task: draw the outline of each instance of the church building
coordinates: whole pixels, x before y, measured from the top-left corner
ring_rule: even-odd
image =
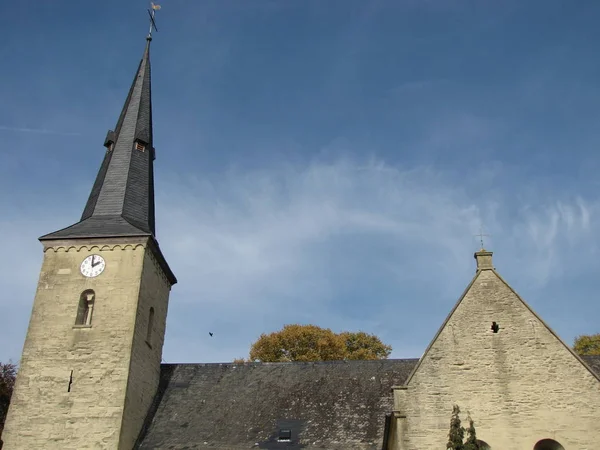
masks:
[[[162,449],[167,450],[216,449],[445,450],[453,406],[458,404],[464,424],[468,415],[474,420],[481,450],[598,450],[600,446],[600,357],[578,357],[494,269],[491,252],[482,249],[474,254],[474,276],[464,291],[421,358],[396,360],[270,363],[161,364],[170,290],[177,282],[158,243],[155,228],[154,182],[153,167],[157,152],[153,145],[149,34],[142,57],[115,128],[106,134],[106,151],[79,222],[39,238],[43,246],[43,261],[17,379],[2,440],[4,450]]]

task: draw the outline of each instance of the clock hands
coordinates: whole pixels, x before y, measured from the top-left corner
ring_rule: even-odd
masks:
[[[81,265],[80,272],[85,276],[89,278],[95,277],[101,274],[105,267],[105,262],[102,256],[98,255],[88,255],[84,260]]]

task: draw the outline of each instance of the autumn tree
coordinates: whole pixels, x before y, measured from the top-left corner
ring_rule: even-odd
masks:
[[[385,359],[391,352],[391,347],[382,343],[377,337],[363,332],[344,332],[337,334],[330,330],[313,325],[294,325],[285,325],[282,330],[268,334],[262,334],[256,342],[251,345],[249,361],[277,362],[300,361],[314,361],[374,359]]]
[[[2,434],[13,390],[17,368],[15,364],[9,363],[0,363],[0,438]],[[1,439],[0,441],[0,448],[1,446]]]
[[[600,333],[593,335],[583,335],[579,336],[575,339],[574,346],[574,351],[580,355],[600,355]]]
[[[364,332],[343,332],[339,334],[345,344],[346,355],[345,359],[352,360],[369,360],[384,359],[388,357],[392,350],[391,346],[383,344],[377,336],[368,334]]]

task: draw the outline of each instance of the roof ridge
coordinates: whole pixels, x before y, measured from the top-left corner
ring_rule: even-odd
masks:
[[[515,289],[511,287],[495,269],[492,269],[492,271],[513,293],[534,316],[575,358],[600,382],[600,374],[597,373],[583,360],[581,356],[576,353],[573,348],[566,344],[562,339],[531,307],[516,291]]]
[[[482,271],[477,270],[475,275],[465,289],[443,322],[423,353],[418,362],[406,380],[405,384],[408,385],[419,368],[421,366],[422,362],[440,335],[442,331],[466,295],[469,291],[478,277]]]
[[[297,361],[275,362],[264,362],[258,361],[235,363],[237,362],[219,362],[197,363],[189,363],[185,362],[181,363],[163,363],[160,365],[166,367],[175,366],[215,366],[234,365],[238,366],[245,365],[251,366],[252,365],[262,366],[273,365],[326,365],[328,364],[335,365],[364,363],[409,362],[415,362],[419,360],[419,358],[387,358],[389,359],[367,360],[342,360],[320,361]]]
[[[408,385],[420,367],[426,355],[427,355],[454,313],[472,287],[479,275],[485,271],[491,271],[516,297],[527,309],[535,317],[577,360],[600,382],[600,373],[598,373],[589,366],[586,361],[561,339],[554,331],[531,307],[501,275],[491,266],[482,269],[478,268],[476,273],[455,304],[422,355],[406,381],[406,385]]]

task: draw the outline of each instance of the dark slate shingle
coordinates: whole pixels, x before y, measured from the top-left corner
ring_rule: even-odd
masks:
[[[149,39],[114,132],[109,131],[105,144],[113,147],[107,150],[84,210],[79,222],[62,230],[42,236],[40,240],[98,237],[107,237],[141,235],[155,236],[153,163],[154,159],[151,101],[151,74],[149,50],[151,41]],[[136,140],[143,142],[146,148],[143,152],[135,149]]]
[[[582,356],[582,358],[594,372],[600,376],[600,355],[597,355],[593,356]]]
[[[233,450],[237,448],[278,449],[297,449],[309,447],[313,449],[381,449],[386,414],[393,410],[392,386],[403,384],[416,364],[417,359],[399,360],[293,363],[203,364],[168,364],[162,366],[162,378],[154,409],[150,412],[138,449],[186,449],[205,448]],[[277,442],[279,429],[292,429],[292,442]]]
[[[156,449],[169,449],[176,450],[205,448],[226,450],[247,449],[295,449],[362,450],[381,449],[386,416],[393,408],[392,386],[404,384],[419,359],[392,360],[375,361],[346,361],[304,363],[196,364],[162,364],[159,391],[147,419],[136,448],[145,450]],[[600,356],[584,356],[583,360],[600,376]],[[292,442],[277,442],[279,429],[291,429]]]

